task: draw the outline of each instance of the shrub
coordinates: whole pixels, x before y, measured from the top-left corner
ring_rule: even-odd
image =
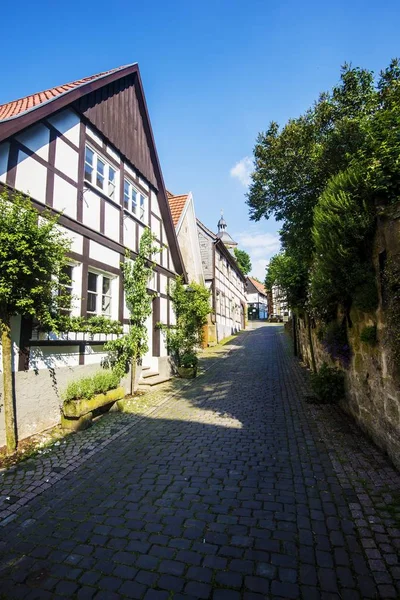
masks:
[[[63,395],[64,401],[71,401],[81,399],[89,399],[97,394],[104,393],[119,386],[120,380],[118,376],[111,371],[100,371],[92,376],[79,379],[69,383]]]
[[[339,369],[327,366],[327,363],[323,363],[317,373],[312,374],[311,381],[312,390],[321,402],[326,403],[336,403],[345,396],[344,380],[344,373]]]
[[[399,256],[388,260],[384,273],[385,314],[387,325],[386,340],[391,350],[392,359],[395,369],[397,375],[400,376],[400,287],[400,263]]]
[[[362,330],[360,334],[360,340],[364,343],[374,346],[377,344],[377,329],[376,325],[372,325],[374,326],[365,326]]]
[[[181,356],[180,362],[180,366],[187,368],[196,367],[198,363],[198,359],[195,353],[191,352],[189,352]]]

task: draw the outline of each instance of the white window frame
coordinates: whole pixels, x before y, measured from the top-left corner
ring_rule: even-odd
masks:
[[[85,156],[84,177],[84,181],[89,183],[97,189],[98,189],[110,199],[116,202],[118,201],[116,192],[117,188],[117,169],[109,163],[105,157],[97,152],[90,144],[85,144]],[[93,154],[93,159],[91,164],[87,159],[87,149]],[[90,179],[86,176],[87,172],[87,165],[91,170]],[[102,177],[102,185],[99,186],[98,179]],[[101,163],[103,167],[103,173],[99,167]]]
[[[115,277],[108,273],[94,270],[89,267],[88,271],[86,287],[87,295],[87,316],[93,316],[97,315],[107,317],[111,319],[112,315],[112,282]],[[89,275],[93,275],[96,276],[96,290],[89,290]],[[89,296],[95,296],[96,302],[95,310],[89,310]],[[103,303],[105,298],[109,300],[109,308],[106,312],[103,307]],[[106,278],[109,282],[108,293],[105,293],[103,283]]]
[[[125,210],[126,210],[140,220],[141,222],[146,223],[146,218],[148,202],[148,196],[141,192],[130,179],[125,177],[124,180],[124,200],[123,205]],[[128,189],[128,193],[126,193],[126,185]]]

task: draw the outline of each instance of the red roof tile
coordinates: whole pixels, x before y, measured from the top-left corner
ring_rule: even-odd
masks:
[[[255,279],[251,277],[248,278],[251,282],[261,294],[266,295],[267,295],[267,292],[264,286],[265,285],[261,283]]]
[[[69,83],[65,84],[40,92],[0,105],[0,122],[20,115],[28,110],[38,106],[72,90],[91,81],[96,80],[126,67],[122,66],[117,68],[88,77]]]
[[[178,223],[183,210],[186,204],[188,198],[188,194],[178,195],[174,195],[167,190],[167,195],[170,208],[172,216],[174,226],[176,227]]]

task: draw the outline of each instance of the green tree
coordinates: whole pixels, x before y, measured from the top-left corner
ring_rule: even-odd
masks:
[[[129,313],[129,331],[124,335],[105,344],[105,350],[109,353],[104,366],[110,366],[121,379],[131,366],[131,395],[136,391],[136,380],[137,362],[148,352],[148,333],[145,320],[152,314],[152,301],[155,295],[148,292],[148,285],[153,273],[155,264],[151,260],[152,255],[160,250],[154,244],[154,236],[147,227],[141,235],[139,252],[136,258],[132,261],[128,250],[126,255],[126,259],[121,265],[124,284],[125,300]]]
[[[246,275],[251,272],[252,266],[251,260],[249,255],[246,251],[238,249],[239,248],[234,248],[234,255],[239,268],[243,274],[244,275]]]
[[[181,277],[178,277],[171,287],[171,299],[176,319],[176,325],[165,329],[168,346],[177,366],[196,366],[197,362],[197,351],[203,340],[203,327],[207,322],[207,318],[211,311],[210,300],[210,291],[203,285],[192,282],[189,287],[184,285]]]
[[[46,212],[39,215],[29,200],[20,195],[3,193],[0,197],[0,324],[2,351],[3,379],[3,396],[5,420],[7,453],[12,453],[16,450],[17,440],[13,397],[12,364],[13,357],[11,335],[11,317],[18,315],[35,319],[45,328],[49,330],[57,328],[57,319],[60,309],[68,306],[70,298],[62,293],[60,282],[64,281],[63,271],[66,261],[66,254],[70,247],[69,242],[57,226],[57,219]]]

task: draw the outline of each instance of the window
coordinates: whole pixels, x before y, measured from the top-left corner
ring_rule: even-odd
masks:
[[[69,302],[72,303],[73,287],[73,265],[65,265],[62,270],[62,277],[60,283],[59,292],[59,296],[65,296],[70,298]],[[71,309],[70,305],[61,309],[62,312],[69,315],[71,313]]]
[[[130,181],[126,180],[124,182],[124,208],[144,222],[145,219],[146,211],[146,204],[147,198],[135,188],[133,184]]]
[[[85,170],[84,175],[85,181],[87,181],[105,193],[109,198],[114,199],[116,186],[116,170],[87,145],[85,151]]]
[[[111,278],[106,275],[88,271],[88,276],[87,291],[88,289],[87,300],[87,313],[93,315],[98,315],[111,316]]]

